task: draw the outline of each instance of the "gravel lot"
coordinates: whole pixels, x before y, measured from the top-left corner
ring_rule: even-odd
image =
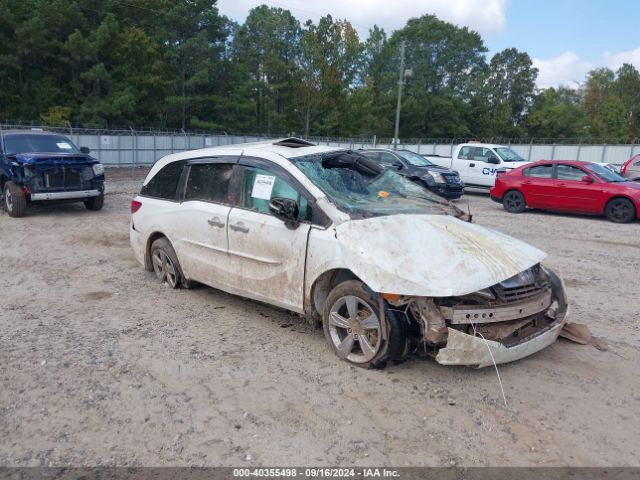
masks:
[[[606,352],[562,340],[534,356],[499,369],[508,405],[504,404],[494,368],[443,367],[431,360],[416,358],[378,372],[351,368],[333,356],[320,331],[286,312],[207,288],[170,291],[134,261],[128,242],[129,203],[145,172],[108,172],[108,194],[103,212],[88,212],[82,204],[32,208],[25,218],[13,219],[0,212],[1,265],[0,290],[0,466],[78,465],[211,466],[264,465],[523,466],[640,466],[640,299],[638,288],[640,265],[640,222],[619,226],[602,219],[534,212],[511,216],[482,194],[467,194],[458,204],[469,207],[476,223],[503,231],[550,253],[546,262],[566,280],[571,307],[570,321],[584,323],[610,347]]]

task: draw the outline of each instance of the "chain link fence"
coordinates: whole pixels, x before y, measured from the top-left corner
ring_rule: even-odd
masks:
[[[128,127],[111,129],[50,126],[29,123],[7,122],[1,124],[3,132],[14,129],[35,129],[53,131],[67,135],[76,145],[89,147],[93,155],[107,166],[116,167],[149,166],[159,159],[168,154],[189,150],[260,141],[284,137],[289,135],[244,135],[190,131],[183,131]],[[470,140],[510,146],[527,160],[554,159],[579,160],[603,163],[622,164],[630,157],[640,152],[640,139],[563,139],[531,138],[525,139],[492,137],[488,138],[449,138],[401,139],[397,148],[405,148],[423,154],[451,155],[456,145]],[[353,138],[307,137],[307,140],[318,144],[350,149],[377,147],[392,147],[392,138],[379,139],[374,136]]]

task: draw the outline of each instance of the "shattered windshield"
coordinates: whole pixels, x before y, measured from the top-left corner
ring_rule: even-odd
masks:
[[[17,135],[4,135],[4,143],[6,151],[8,155],[23,153],[65,153],[76,154],[80,152],[75,145],[67,138],[61,135],[25,134],[19,134]]]
[[[520,156],[520,155],[510,148],[504,147],[499,147],[495,149],[497,153],[504,162],[522,162],[526,160]]]
[[[340,209],[354,216],[369,217],[396,214],[446,214],[461,217],[466,214],[442,198],[421,187],[390,169],[384,169],[378,166],[379,171],[375,171],[376,164],[371,165],[371,160],[354,152],[338,151],[292,158],[291,162],[305,174]]]

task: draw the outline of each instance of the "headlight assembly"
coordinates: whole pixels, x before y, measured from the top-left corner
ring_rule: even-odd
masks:
[[[435,172],[429,171],[428,174],[436,183],[445,183],[445,180],[442,174]]]
[[[92,168],[95,176],[100,176],[104,174],[104,165],[100,163],[92,165]]]

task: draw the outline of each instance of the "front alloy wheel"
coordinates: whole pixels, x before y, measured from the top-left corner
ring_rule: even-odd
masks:
[[[605,209],[605,216],[611,221],[617,223],[627,223],[631,221],[635,218],[636,213],[634,205],[630,200],[623,198],[615,198],[608,203]]]
[[[4,207],[10,217],[20,217],[24,215],[26,210],[26,196],[23,188],[19,185],[11,181],[9,181],[4,184],[3,195]]]
[[[365,286],[360,280],[348,280],[337,285],[327,296],[322,314],[324,334],[334,353],[341,358],[359,367],[374,368],[383,368],[389,360],[398,361],[402,359],[407,345],[407,333],[404,325],[383,300],[382,305],[384,311],[380,311],[380,297]]]
[[[329,315],[329,334],[337,353],[343,358],[354,363],[363,364],[372,360],[379,352],[382,344],[380,320],[374,310],[363,300],[351,294],[337,299],[331,307]]]

